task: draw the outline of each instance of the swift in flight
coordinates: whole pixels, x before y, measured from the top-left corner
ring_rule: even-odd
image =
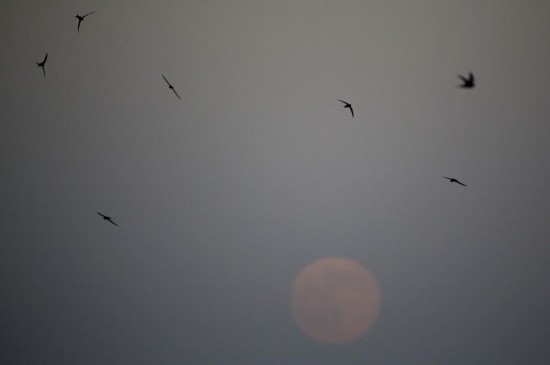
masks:
[[[475,81],[473,73],[470,72],[468,78],[465,77],[461,75],[458,75],[458,76],[463,82],[463,84],[458,86],[459,87],[468,89],[476,87],[475,86]]]
[[[459,184],[463,186],[468,186],[466,185],[454,178],[448,178],[450,177],[441,176],[446,179],[447,179],[452,183],[454,182]]]
[[[48,56],[47,52],[45,56],[45,57],[42,62],[34,62],[38,65],[37,66],[42,68],[44,77],[45,79],[45,64],[47,60]]]
[[[163,74],[161,74],[165,81],[168,85],[169,89],[171,89],[178,98],[179,99],[181,100],[180,96],[178,94],[173,86],[166,78]]]
[[[345,101],[338,99],[340,102],[344,103],[343,107],[345,108],[349,108],[351,113],[352,117],[354,117],[354,111],[351,104]]]
[[[108,221],[114,225],[117,226],[119,225],[117,224],[113,221],[111,217],[101,214],[103,213],[97,212],[101,217],[103,217],[104,220]]]
[[[79,32],[79,30],[81,23],[84,19],[85,18],[89,15],[93,14],[95,12],[91,12],[86,14],[82,16],[81,16],[78,14],[74,15],[76,16],[74,17],[78,19],[77,31]]]

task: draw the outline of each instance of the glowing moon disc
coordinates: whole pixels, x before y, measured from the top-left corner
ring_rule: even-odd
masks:
[[[322,342],[335,343],[341,343],[353,341],[368,331],[375,322],[380,304],[380,294],[375,279],[369,271],[357,262],[350,259],[331,257],[321,259],[305,267],[294,281],[291,297],[291,304],[295,320],[300,328],[311,337]]]

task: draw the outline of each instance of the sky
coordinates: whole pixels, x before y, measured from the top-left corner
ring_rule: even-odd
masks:
[[[36,1],[3,0],[0,4],[0,213],[0,362],[4,364],[386,364],[548,364],[550,360],[550,189],[550,67],[550,2],[543,0],[366,0]],[[302,332],[291,317],[290,294],[293,280],[307,264],[329,256],[347,257],[363,264],[376,279],[381,297],[380,315],[371,331],[354,342],[335,345],[319,343]],[[460,89],[457,74],[475,73],[476,89]],[[94,11],[77,30],[75,15]],[[48,53],[45,79],[36,65]],[[101,219],[97,211],[112,216],[118,228]],[[175,86],[181,101],[168,88],[161,73]],[[352,103],[354,119],[337,99]],[[467,184],[466,188],[441,178],[451,176]]]

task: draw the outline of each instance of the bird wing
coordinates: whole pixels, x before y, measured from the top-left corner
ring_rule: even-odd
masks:
[[[107,220],[114,225],[117,226],[119,225],[117,224],[110,218]]]
[[[472,72],[470,72],[469,75],[469,82],[473,83],[474,81],[474,76]]]
[[[44,65],[42,65],[43,73],[44,79],[45,77],[45,69]]]
[[[83,18],[88,17],[86,16],[96,13],[94,12],[90,12],[82,16]]]
[[[163,74],[161,74],[165,81],[170,87],[171,85],[170,83]]]
[[[79,18],[78,19],[77,31],[79,31],[79,30],[82,20],[83,19]]]
[[[449,180],[452,180],[452,178],[447,177],[443,176],[441,177]]]
[[[354,116],[354,111],[352,107],[351,106],[349,107],[352,115],[353,118]]]
[[[458,76],[464,83],[468,83],[470,81],[464,77],[465,76],[459,75]]]
[[[466,185],[461,182],[457,180],[455,180],[457,183],[463,186],[468,186]]]
[[[342,100],[338,99],[339,101],[345,104],[349,104],[347,102]]]
[[[46,61],[48,57],[48,53],[46,53],[44,60],[42,61],[43,65]]]
[[[173,87],[172,86],[172,90],[179,99],[181,100],[181,98]]]
[[[103,217],[107,217],[104,215],[99,212],[97,212],[97,214]]]

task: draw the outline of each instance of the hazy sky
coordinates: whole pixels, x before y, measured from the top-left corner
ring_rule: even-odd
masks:
[[[0,1],[0,212],[0,362],[4,364],[334,364],[360,365],[548,364],[550,360],[550,188],[550,3],[546,0],[357,0],[19,1]],[[351,344],[324,345],[304,335],[293,321],[289,303],[292,281],[304,266],[324,256],[345,256],[363,263],[377,279],[382,298],[379,319],[370,333]],[[457,73],[477,75],[476,89],[460,90]],[[77,32],[75,15],[94,11]],[[356,111],[353,119],[337,99],[349,101]],[[181,101],[166,87],[161,72],[174,84]],[[47,54],[46,79],[35,64]],[[120,227],[104,222],[95,212],[111,215]],[[459,178],[467,187],[449,183],[441,175]]]

